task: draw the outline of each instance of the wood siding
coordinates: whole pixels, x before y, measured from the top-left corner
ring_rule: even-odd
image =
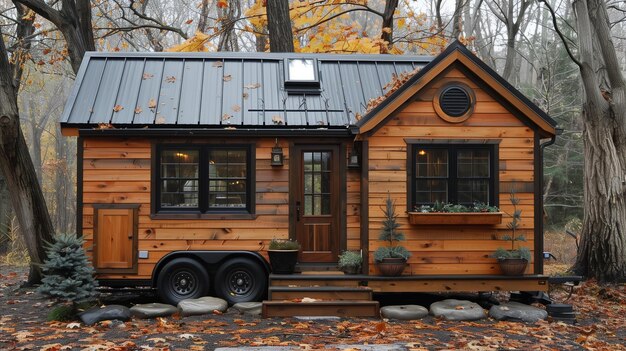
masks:
[[[398,219],[407,238],[403,244],[413,253],[403,274],[418,275],[469,274],[501,274],[496,259],[489,257],[497,247],[506,247],[511,243],[500,239],[510,232],[507,228],[513,208],[509,200],[511,184],[519,184],[517,197],[521,200],[522,219],[519,232],[528,240],[519,244],[534,249],[534,196],[533,192],[534,172],[534,131],[501,105],[497,100],[457,69],[451,69],[424,89],[398,111],[380,124],[366,139],[368,143],[369,213],[369,274],[379,274],[373,262],[373,252],[384,243],[377,240],[382,226],[383,216],[382,208],[389,193],[395,202]],[[408,197],[407,180],[407,144],[406,139],[498,140],[499,177],[499,205],[504,214],[502,224],[486,226],[477,225],[467,226],[443,225],[435,226],[411,225],[406,213]],[[474,114],[464,122],[456,124],[448,123],[437,116],[432,104],[434,94],[441,86],[454,81],[461,82],[472,88],[477,96]],[[533,273],[533,265],[529,263],[526,274]]]
[[[137,249],[149,251],[148,259],[138,259],[138,271],[137,275],[123,274],[103,274],[99,278],[112,279],[126,278],[137,279],[150,279],[155,264],[169,252],[181,250],[245,250],[258,251],[266,257],[266,247],[271,238],[289,238],[289,148],[287,140],[281,140],[285,158],[284,167],[274,167],[270,166],[270,155],[276,139],[256,139],[256,167],[254,171],[256,204],[254,219],[233,219],[224,214],[224,218],[198,219],[159,219],[150,217],[152,141],[148,139],[96,138],[83,138],[83,201],[82,232],[86,242],[85,247],[92,253],[94,226],[94,204],[139,204],[138,215],[138,238]],[[360,175],[358,171],[348,169],[346,188],[347,206],[346,227],[339,229],[347,248],[356,250],[360,248],[360,195]],[[196,140],[177,141],[212,144],[231,143],[237,140]]]

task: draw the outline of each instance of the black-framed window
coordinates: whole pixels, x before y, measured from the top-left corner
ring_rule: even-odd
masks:
[[[497,163],[494,145],[460,144],[412,144],[410,151],[410,175],[409,179],[411,207],[423,205],[431,205],[437,202],[471,205],[476,202],[497,205],[496,193]]]
[[[156,203],[154,207],[156,213],[198,213],[202,214],[221,213],[253,213],[253,194],[251,190],[254,165],[252,157],[252,147],[248,145],[156,145],[154,181],[156,181],[154,199]]]

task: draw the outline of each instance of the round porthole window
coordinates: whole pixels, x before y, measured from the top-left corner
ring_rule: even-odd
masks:
[[[473,91],[467,86],[461,83],[453,83],[442,87],[438,90],[433,101],[434,108],[439,117],[451,123],[459,123],[468,119],[473,111],[475,99]]]

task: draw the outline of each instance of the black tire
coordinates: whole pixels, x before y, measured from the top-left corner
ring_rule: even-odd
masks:
[[[214,285],[216,294],[227,301],[231,304],[242,302],[261,301],[267,289],[267,275],[264,269],[256,262],[252,260],[244,258],[234,258],[223,263],[216,272]]]
[[[209,277],[205,268],[196,260],[189,258],[176,258],[166,264],[159,274],[157,281],[157,292],[160,298],[164,302],[176,306],[181,300],[198,298],[207,295],[209,291]]]

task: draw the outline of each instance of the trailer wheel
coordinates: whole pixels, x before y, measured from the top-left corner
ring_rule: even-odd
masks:
[[[215,280],[215,290],[216,294],[226,300],[231,304],[242,302],[259,301],[262,299],[267,287],[267,277],[264,269],[258,264],[251,260],[243,258],[235,258],[225,262],[221,265],[216,273]]]
[[[180,300],[198,298],[207,295],[209,290],[209,278],[206,270],[198,261],[188,258],[176,258],[166,264],[159,274],[157,281],[157,291],[160,298],[163,302],[174,305],[177,305]]]

